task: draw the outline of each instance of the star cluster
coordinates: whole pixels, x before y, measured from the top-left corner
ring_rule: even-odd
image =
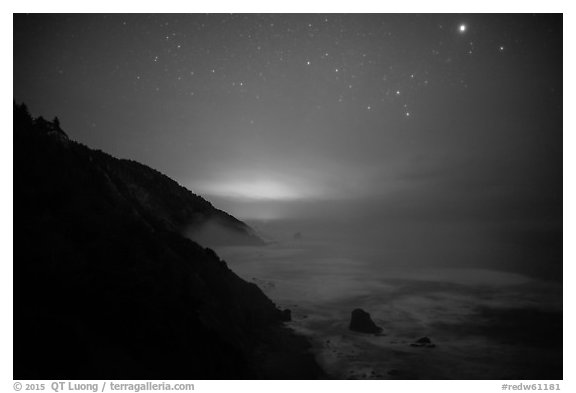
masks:
[[[111,84],[127,87],[121,96],[129,100],[132,94],[149,94],[168,95],[183,100],[189,98],[199,100],[222,93],[234,99],[255,101],[273,99],[287,90],[282,86],[294,80],[310,81],[308,90],[304,85],[299,94],[306,94],[312,108],[332,108],[332,104],[352,106],[370,111],[392,108],[409,118],[420,91],[436,84],[451,84],[466,88],[470,86],[466,78],[467,56],[503,54],[511,39],[504,34],[496,40],[492,33],[482,37],[483,32],[472,23],[464,23],[456,16],[429,17],[386,15],[223,15],[129,15],[65,16],[57,35],[64,37],[66,43],[52,56],[53,68],[44,77],[64,77],[66,73],[83,74],[85,84],[94,72],[108,73]],[[96,34],[109,34],[111,39],[93,49],[91,42]],[[93,64],[96,50],[101,64]],[[33,23],[33,16],[27,22]]]
[[[415,47],[423,56],[414,56],[414,49],[404,42],[419,38],[427,42],[425,37],[410,31],[394,18],[386,16],[364,16],[360,18],[343,15],[311,15],[305,16],[265,15],[224,15],[202,16],[192,15],[167,18],[163,16],[151,16],[142,34],[150,38],[151,45],[136,55],[135,59],[145,71],[134,76],[134,88],[146,93],[166,91],[183,96],[195,96],[199,99],[216,91],[243,100],[260,100],[267,97],[267,91],[273,90],[280,91],[282,84],[294,79],[310,79],[314,88],[312,107],[319,109],[333,103],[364,108],[368,111],[384,107],[393,107],[410,117],[408,109],[417,98],[418,92],[436,82],[456,84],[465,88],[469,86],[460,75],[465,64],[461,54],[473,55],[475,49],[473,41],[454,41],[457,29],[459,35],[473,35],[466,24],[458,24],[456,18],[446,24],[436,24],[427,27],[418,26],[416,31],[428,30],[438,38],[425,49],[421,43]],[[497,42],[485,42],[482,49],[503,51],[503,46]],[[132,25],[140,23],[127,18],[119,22],[130,35]],[[447,71],[448,65],[456,70]]]
[[[530,15],[264,14],[172,14],[54,15],[15,15],[15,42],[14,69],[15,99],[27,102],[33,112],[60,117],[71,136],[89,145],[148,163],[184,181],[210,172],[206,163],[216,159],[234,166],[248,165],[248,170],[286,172],[304,174],[310,168],[331,168],[346,162],[360,174],[367,168],[392,168],[435,150],[454,156],[482,135],[477,129],[484,126],[486,144],[501,135],[511,135],[537,107],[543,114],[556,109],[561,98],[561,83],[548,62],[556,62],[560,30],[554,16]]]

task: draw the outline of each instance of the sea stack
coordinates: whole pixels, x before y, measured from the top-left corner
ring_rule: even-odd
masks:
[[[382,328],[378,327],[373,321],[369,313],[359,308],[352,311],[351,315],[351,319],[349,327],[350,330],[364,333],[373,334],[377,334],[382,332]]]

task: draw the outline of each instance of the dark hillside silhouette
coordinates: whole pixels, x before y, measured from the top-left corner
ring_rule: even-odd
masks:
[[[14,379],[170,379],[317,378],[321,372],[307,352],[307,343],[282,325],[282,312],[255,285],[243,281],[212,251],[182,236],[184,228],[215,217],[235,230],[247,243],[260,241],[245,224],[226,214],[158,172],[132,161],[120,160],[71,141],[55,122],[32,118],[25,106],[14,104]]]

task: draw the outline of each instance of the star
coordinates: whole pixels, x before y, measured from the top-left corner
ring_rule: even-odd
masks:
[[[397,90],[396,93],[396,95],[400,95],[401,94],[400,90]]]
[[[505,47],[504,49],[504,46],[500,45],[502,46],[499,46],[499,50],[500,52],[504,51]]]
[[[311,65],[311,61],[307,60],[306,63],[307,65]]]
[[[459,32],[462,33],[466,32],[467,28],[468,27],[464,24],[460,24],[459,27]]]

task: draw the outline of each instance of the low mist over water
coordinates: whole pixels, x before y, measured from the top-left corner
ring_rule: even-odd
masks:
[[[359,257],[372,262],[376,266],[476,268],[516,273],[556,281],[562,281],[562,221],[555,215],[544,219],[510,217],[506,215],[497,218],[489,212],[472,215],[462,214],[461,218],[441,214],[442,205],[438,205],[438,211],[431,205],[413,203],[410,207],[401,201],[384,199],[380,201],[335,201],[295,204],[277,202],[259,203],[262,208],[259,213],[272,218],[263,220],[245,219],[265,239],[274,242],[288,242],[315,249],[321,249],[332,256]],[[237,210],[240,214],[248,211],[242,203],[239,207],[230,202],[219,201],[221,205],[229,206],[229,211]],[[417,194],[413,196],[425,199],[425,195]]]
[[[252,223],[260,235],[269,241],[269,245],[258,247],[223,247],[216,250],[240,276],[259,285],[280,307],[292,309],[294,328],[312,339],[319,363],[336,378],[508,379],[519,379],[528,374],[544,378],[560,378],[562,341],[558,333],[562,325],[562,283],[536,275],[535,271],[546,271],[547,261],[526,267],[509,256],[521,250],[490,236],[490,227],[472,227],[457,223],[442,226],[426,223],[398,225],[394,222],[366,225],[356,222],[330,221],[277,220]],[[350,315],[355,308],[366,310],[383,330],[382,335],[372,336],[348,331]],[[411,345],[420,337],[430,337],[434,348],[422,348]]]

